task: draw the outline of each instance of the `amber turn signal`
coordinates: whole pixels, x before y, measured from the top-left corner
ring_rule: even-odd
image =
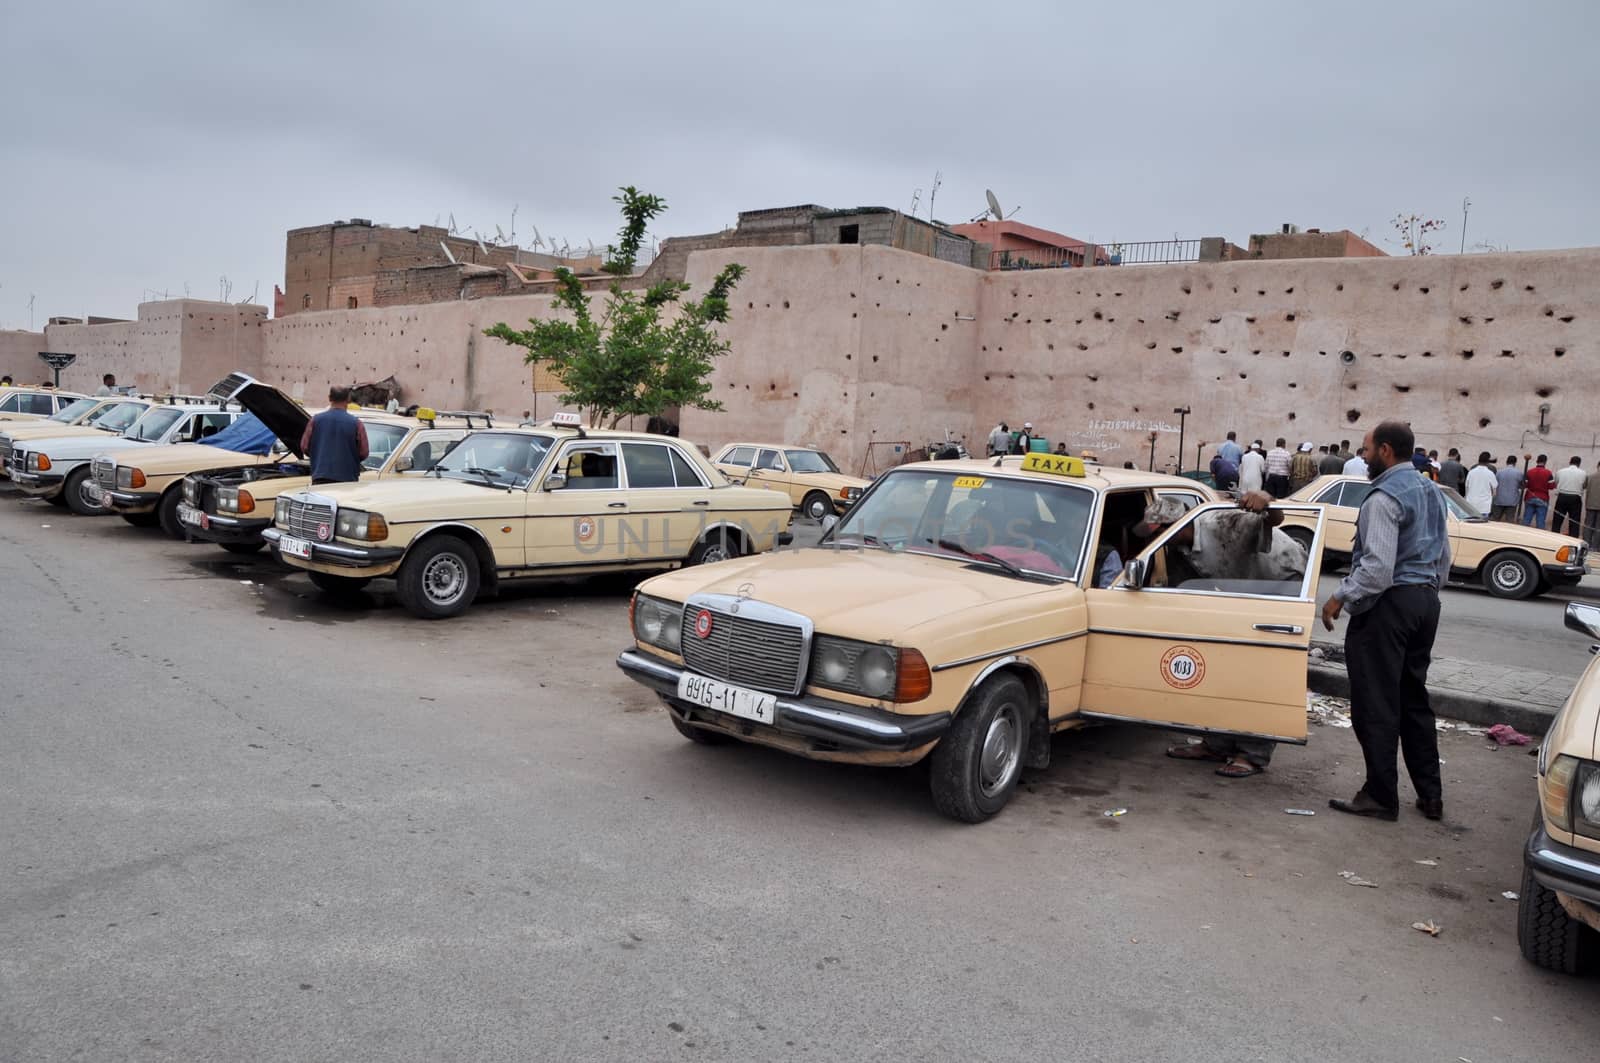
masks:
[[[40,471],[47,471],[52,467],[49,457],[42,453],[37,455],[36,468]]]
[[[132,468],[130,475],[130,486],[133,488],[140,488],[146,486],[146,477],[140,468]]]
[[[254,512],[255,504],[253,497],[247,490],[239,489],[237,497],[237,512],[242,513]]]
[[[1572,560],[1574,552],[1574,548],[1569,545],[1558,549],[1555,556],[1557,561],[1561,563],[1567,563]]]
[[[925,658],[918,650],[903,647],[898,654],[898,668],[894,701],[903,703],[919,701],[930,695],[932,686],[931,671]]]
[[[388,537],[388,528],[385,519],[380,515],[373,513],[368,515],[367,537],[368,541],[382,541]]]

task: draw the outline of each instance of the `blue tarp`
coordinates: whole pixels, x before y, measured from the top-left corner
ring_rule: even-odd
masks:
[[[246,413],[235,420],[232,424],[200,442],[235,452],[253,455],[266,455],[278,440],[271,430],[253,414]]]

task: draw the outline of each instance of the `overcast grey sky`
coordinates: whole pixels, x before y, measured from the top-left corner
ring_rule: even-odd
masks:
[[[31,293],[36,325],[52,314],[131,316],[148,289],[217,299],[221,275],[232,280],[232,299],[270,303],[289,228],[356,216],[406,226],[453,214],[463,228],[528,227],[581,245],[614,233],[613,188],[631,183],[668,199],[658,236],[711,231],[733,223],[737,211],[798,203],[908,207],[918,187],[925,218],[934,173],[944,174],[934,212],[950,224],[980,213],[988,186],[1020,220],[1103,242],[1221,235],[1237,241],[1283,223],[1367,231],[1381,245],[1397,211],[1445,218],[1444,248],[1458,248],[1463,195],[1473,199],[1467,241],[1521,249],[1599,245],[1600,5],[1592,1],[1267,3],[741,2],[452,3],[7,0],[0,15],[4,156],[0,173],[0,327],[26,327]]]

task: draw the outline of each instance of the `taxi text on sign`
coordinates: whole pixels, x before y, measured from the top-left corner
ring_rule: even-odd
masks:
[[[1085,477],[1085,468],[1081,459],[1072,456],[1031,453],[1024,456],[1021,468],[1025,471],[1038,472],[1080,478]]]

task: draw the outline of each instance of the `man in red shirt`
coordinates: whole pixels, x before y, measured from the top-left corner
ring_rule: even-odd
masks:
[[[1551,489],[1554,483],[1554,475],[1547,467],[1547,455],[1542,454],[1537,457],[1536,465],[1527,469],[1525,476],[1525,499],[1523,523],[1542,529],[1546,528],[1546,517],[1550,502]]]

